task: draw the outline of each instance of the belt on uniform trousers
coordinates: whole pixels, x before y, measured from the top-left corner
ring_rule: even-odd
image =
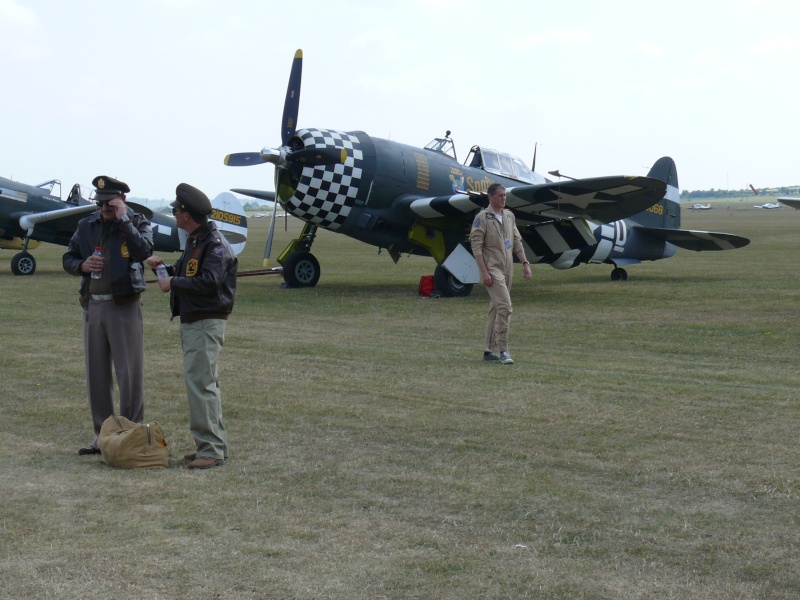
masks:
[[[109,301],[113,300],[113,295],[111,294],[90,294],[90,299],[96,301]]]

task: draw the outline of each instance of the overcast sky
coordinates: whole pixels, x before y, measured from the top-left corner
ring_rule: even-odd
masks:
[[[421,147],[450,128],[461,161],[474,143],[513,154],[530,164],[538,142],[537,172],[558,169],[571,176],[643,175],[661,155],[675,158],[682,190],[800,185],[800,3],[795,0],[548,1],[462,0],[338,0],[277,2],[262,0],[0,0],[2,90],[0,94],[0,175],[33,185],[56,177],[64,183],[64,197],[72,183],[80,182],[88,194],[94,175],[112,175],[129,183],[136,198],[172,198],[176,184],[186,181],[213,195],[237,186],[273,190],[271,165],[233,169],[222,165],[225,154],[280,145],[280,120],[291,62],[296,48],[305,53],[299,126],[365,131],[369,134]]]

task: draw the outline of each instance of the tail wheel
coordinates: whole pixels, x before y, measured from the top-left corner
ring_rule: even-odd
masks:
[[[627,272],[625,269],[617,267],[612,270],[611,275],[611,281],[626,281],[628,277]]]
[[[36,266],[36,262],[33,256],[27,252],[22,252],[17,254],[12,258],[11,265],[11,270],[14,275],[31,275],[35,272]]]
[[[318,282],[321,274],[319,262],[311,253],[302,251],[293,253],[288,257],[283,265],[283,274],[284,280],[289,287],[314,287]]]
[[[437,290],[445,297],[464,297],[470,295],[474,284],[465,284],[460,282],[443,267],[440,265],[436,267],[434,274],[434,284]]]

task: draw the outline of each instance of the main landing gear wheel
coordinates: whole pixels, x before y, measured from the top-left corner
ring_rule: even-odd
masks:
[[[436,267],[434,274],[434,284],[436,289],[445,297],[464,297],[470,295],[474,284],[465,284],[460,282],[443,267],[440,265]]]
[[[303,251],[290,254],[283,265],[283,277],[288,287],[314,287],[318,282],[321,274],[319,262],[311,253]]]
[[[11,263],[11,270],[14,275],[31,275],[35,272],[36,266],[36,262],[33,256],[27,252],[20,252],[13,257]]]
[[[611,275],[611,281],[626,281],[628,277],[626,269],[621,268],[617,267],[612,270]]]

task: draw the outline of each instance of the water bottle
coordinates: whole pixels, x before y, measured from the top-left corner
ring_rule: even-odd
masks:
[[[92,271],[91,276],[92,279],[100,279],[102,276],[102,272],[100,271]],[[93,256],[102,256],[101,250],[100,246],[96,246],[94,251]]]
[[[162,263],[156,267],[156,272],[159,279],[165,278],[168,277],[168,272],[166,266]]]

